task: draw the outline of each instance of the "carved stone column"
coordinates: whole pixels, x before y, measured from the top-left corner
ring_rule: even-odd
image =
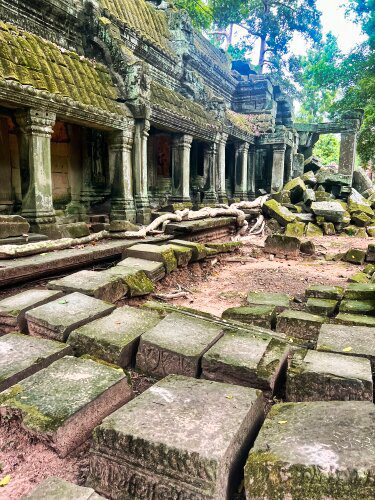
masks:
[[[248,159],[247,182],[247,191],[248,199],[250,200],[254,200],[255,198],[255,193],[256,189],[255,182],[255,174],[256,164],[255,147],[254,145],[250,145],[248,155]]]
[[[272,168],[271,191],[277,192],[281,190],[284,184],[284,170],[285,160],[286,144],[278,144],[273,146],[273,164]]]
[[[206,145],[204,152],[204,162],[205,186],[204,203],[209,204],[216,204],[218,201],[217,193],[216,192],[215,171],[217,163],[217,152],[218,150],[217,143],[213,142]]]
[[[89,211],[95,195],[93,185],[92,160],[92,153],[94,146],[94,138],[91,130],[85,127],[82,132],[82,142],[83,146],[82,153],[82,180],[80,198],[80,216],[81,220],[88,220],[88,216],[86,215]]]
[[[25,163],[22,167],[21,171],[28,170],[28,184],[23,193],[22,208],[22,214],[30,223],[33,229],[45,224],[49,225],[55,223],[55,214],[53,206],[52,189],[51,158],[51,138],[56,117],[54,113],[44,110],[31,109],[16,113],[16,120],[24,137],[20,141],[20,156]],[[22,148],[28,149],[23,151]]]
[[[341,134],[340,154],[339,165],[339,173],[343,175],[348,175],[352,177],[354,169],[356,156],[357,138],[357,133],[353,131],[354,132],[346,132]]]
[[[291,147],[287,147],[286,149],[285,158],[285,176],[284,181],[287,182],[293,178],[293,151]]]
[[[227,134],[223,134],[219,140],[218,144],[217,167],[217,189],[218,199],[219,203],[223,203],[228,204],[228,197],[226,191],[225,166],[226,168],[226,147],[228,136]]]
[[[142,119],[137,119],[135,123],[135,127],[133,153],[133,167],[134,189],[134,195],[136,206],[136,222],[143,224],[149,224],[151,217],[151,212],[149,203],[148,192],[147,157],[147,145],[150,126],[150,121]]]
[[[235,145],[235,186],[234,197],[243,200],[247,200],[247,189],[248,191],[247,183],[248,159],[249,143],[245,142],[237,142]]]
[[[189,135],[186,134],[182,135],[178,135],[174,137],[172,147],[172,201],[177,202],[186,202],[191,203],[190,192],[190,153],[193,137]]]
[[[133,196],[132,150],[134,133],[134,126],[130,123],[128,129],[111,132],[108,139],[110,168],[113,172],[113,180],[111,188],[111,210],[110,214],[111,220],[127,220],[132,222],[136,222],[136,213]]]

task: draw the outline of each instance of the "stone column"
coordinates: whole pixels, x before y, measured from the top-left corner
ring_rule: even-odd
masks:
[[[134,132],[134,127],[131,125],[125,130],[118,130],[110,133],[108,139],[110,168],[113,172],[113,179],[111,189],[111,210],[110,214],[111,220],[127,220],[131,222],[136,222],[136,214],[133,195],[132,151]]]
[[[286,148],[285,159],[285,174],[284,179],[285,183],[289,181],[293,178],[293,150],[290,146]]]
[[[220,138],[218,143],[217,166],[217,189],[218,199],[219,203],[223,203],[228,204],[228,197],[226,191],[226,180],[225,176],[226,160],[226,147],[228,136],[228,134],[222,134]]]
[[[271,191],[277,192],[281,190],[284,184],[284,168],[285,160],[286,144],[278,144],[273,146],[273,163],[272,168]]]
[[[235,146],[235,154],[236,158],[235,163],[235,186],[234,197],[238,198],[242,201],[247,199],[247,189],[248,191],[247,183],[248,159],[249,143],[243,142],[237,142]]]
[[[88,217],[87,213],[89,212],[94,196],[92,166],[92,153],[94,146],[94,141],[91,129],[84,128],[82,132],[82,166],[80,202],[80,218],[84,221],[88,221]]]
[[[190,189],[190,153],[193,137],[184,133],[183,135],[176,135],[173,140],[172,149],[172,201],[176,202],[189,203],[191,206]]]
[[[204,151],[204,166],[205,184],[204,203],[209,205],[218,203],[218,199],[216,191],[215,173],[217,162],[217,158],[218,146],[216,142],[206,144]]]
[[[255,146],[251,144],[249,148],[248,159],[247,184],[247,191],[248,199],[250,200],[254,200],[255,198],[256,187],[255,184],[255,171],[256,167],[255,162]]]
[[[0,118],[0,206],[5,202],[10,203],[12,199],[12,170],[10,158],[9,139],[9,135],[7,123],[5,118]]]
[[[54,113],[44,110],[31,109],[16,113],[16,120],[21,130],[21,134],[27,137],[25,141],[21,139],[20,143],[21,147],[27,147],[27,151],[20,151],[20,157],[27,163],[28,177],[28,186],[23,197],[22,206],[22,214],[30,223],[33,229],[42,230],[44,225],[50,225],[55,223],[55,214],[53,206],[52,187],[51,160],[51,138],[56,117]]]
[[[136,206],[136,221],[141,224],[148,224],[151,219],[151,212],[149,203],[148,192],[147,157],[147,145],[150,126],[150,121],[142,119],[137,119],[135,123],[135,127],[133,153],[133,167],[134,189],[134,195]]]
[[[343,175],[348,175],[352,177],[354,169],[356,157],[357,136],[356,132],[346,132],[341,134],[340,156],[339,163],[339,173]]]

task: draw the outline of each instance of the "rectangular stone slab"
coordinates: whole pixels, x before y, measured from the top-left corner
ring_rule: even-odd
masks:
[[[311,342],[315,344],[317,340],[321,326],[327,321],[326,317],[315,315],[301,311],[285,310],[277,317],[276,331],[285,333],[286,335]]]
[[[124,281],[118,276],[112,276],[99,271],[82,270],[59,279],[49,281],[47,285],[49,289],[57,290],[61,290],[68,293],[71,292],[78,292],[109,302],[115,302],[121,299],[127,294],[128,288]]]
[[[245,490],[247,499],[284,499],[288,498],[299,499],[334,499],[373,499],[375,475],[375,417],[374,406],[371,402],[361,401],[338,401],[324,402],[286,403],[273,406],[260,432],[250,453],[245,469]]]
[[[305,294],[306,298],[328,299],[333,300],[342,300],[344,293],[344,288],[339,286],[323,285],[312,285],[306,289]]]
[[[192,249],[189,248],[185,246],[178,245],[173,243],[170,243],[166,245],[162,245],[166,248],[170,248],[174,251],[175,259],[176,257],[178,267],[186,267],[192,259],[192,253],[193,255]]]
[[[154,291],[154,287],[153,283],[150,279],[145,272],[136,268],[121,266],[115,266],[101,272],[105,275],[111,278],[121,279],[123,283],[127,286],[128,292],[129,297],[141,296],[146,295]]]
[[[225,310],[222,314],[222,319],[228,319],[241,322],[266,328],[271,329],[275,326],[276,320],[276,308],[273,306],[255,306],[253,307],[236,307]]]
[[[263,418],[264,402],[260,391],[248,388],[178,376],[168,376],[106,419],[95,431],[94,442],[91,452],[88,485],[108,498],[120,499],[152,498],[165,499],[179,498],[184,499],[210,499],[221,500],[233,498],[233,486],[239,487],[229,478],[242,468],[241,454],[250,444]]]
[[[207,248],[201,243],[194,242],[177,239],[174,239],[169,243],[174,244],[181,246],[184,246],[192,250],[192,261],[196,261],[203,260],[207,255]]]
[[[124,258],[128,257],[132,257],[161,262],[164,264],[165,269],[168,274],[177,268],[177,261],[175,257],[173,249],[160,245],[161,246],[156,245],[146,244],[143,243],[134,245],[126,250],[123,255]]]
[[[34,374],[0,394],[0,415],[14,416],[21,413],[22,425],[30,434],[45,442],[55,449],[60,457],[64,457],[88,438],[93,428],[100,423],[102,419],[131,399],[132,395],[132,390],[123,371],[91,360],[66,356],[40,371]]]
[[[288,295],[283,293],[261,292],[249,292],[247,298],[248,304],[255,305],[265,305],[272,306],[276,307],[276,311],[280,312],[289,307],[290,299]]]
[[[83,487],[66,481],[57,477],[49,477],[43,481],[27,495],[22,498],[25,500],[105,500],[103,496],[98,495],[92,488]]]
[[[199,375],[201,357],[223,334],[223,328],[207,321],[172,312],[152,329],[141,336],[140,343],[136,359],[136,368],[143,372],[158,377],[163,377],[169,374],[177,374],[195,377]]]
[[[165,269],[163,263],[155,261],[153,261],[132,257],[127,257],[119,262],[117,265],[118,266],[130,267],[142,271],[154,282],[159,281],[164,278],[165,274]]]
[[[348,285],[348,286],[344,294],[344,299],[357,300],[374,300],[375,294],[375,284],[366,284],[352,283]]]
[[[309,350],[303,350],[294,353],[292,361],[287,373],[286,395],[287,401],[296,401],[363,400],[373,401],[373,386],[371,364],[369,360],[365,358],[334,353]]]
[[[38,336],[65,342],[71,331],[89,322],[109,314],[115,309],[114,305],[106,303],[98,299],[87,296],[78,292],[74,292],[59,299],[33,309],[26,313],[29,331],[31,335]]]
[[[24,333],[28,332],[25,314],[28,310],[63,296],[63,292],[59,291],[46,290],[42,289],[31,289],[6,298],[0,301],[0,335],[3,334],[15,331],[20,331]]]
[[[68,354],[72,354],[72,349],[65,344],[45,339],[34,338],[30,336],[21,334],[13,333],[0,337],[0,392],[23,379],[44,368],[58,359]]]
[[[334,318],[334,322],[338,324],[361,326],[375,327],[375,317],[371,316],[355,314],[340,313]]]
[[[246,386],[267,391],[272,393],[280,376],[285,372],[289,349],[286,343],[267,337],[263,338],[259,335],[226,333],[221,339],[204,354],[202,361],[202,378]]]
[[[339,309],[340,313],[342,313],[368,315],[375,316],[375,300],[350,300],[344,299],[341,303]]]
[[[308,311],[313,314],[318,315],[329,317],[333,316],[336,310],[339,301],[328,299],[324,299],[308,298],[306,305]]]
[[[68,342],[73,348],[75,353],[78,355],[88,354],[92,356],[123,367],[130,366],[138,346],[140,335],[155,326],[161,319],[158,313],[127,306],[116,309],[108,316],[91,322],[75,330],[69,335]]]

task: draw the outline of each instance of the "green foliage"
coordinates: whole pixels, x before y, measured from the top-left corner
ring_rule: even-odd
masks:
[[[340,142],[336,136],[331,134],[326,135],[322,135],[319,140],[315,146],[313,151],[314,155],[319,157],[324,165],[328,165],[333,163],[338,164],[339,162]]]
[[[174,3],[177,8],[183,9],[187,11],[191,19],[194,26],[199,29],[208,29],[213,21],[213,15],[212,10],[210,6],[203,3],[202,0],[175,0]]]

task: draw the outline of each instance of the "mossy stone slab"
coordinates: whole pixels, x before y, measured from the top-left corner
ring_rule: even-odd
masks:
[[[195,377],[199,375],[201,359],[203,355],[223,334],[222,327],[207,321],[177,313],[171,313],[153,328],[141,336],[140,343],[136,358],[136,368],[143,372],[156,377],[163,377],[169,374],[177,374]]]
[[[375,262],[375,244],[369,244],[368,247],[366,257],[366,261],[369,262]]]
[[[274,234],[268,236],[265,241],[264,252],[277,255],[277,256],[286,257],[297,258],[299,254],[300,250],[301,242],[299,238],[292,236],[278,234]]]
[[[342,299],[344,294],[344,288],[339,286],[323,285],[318,284],[316,285],[312,285],[306,289],[305,294],[306,298],[312,298],[325,299],[336,300],[338,301]]]
[[[324,299],[308,298],[306,305],[307,309],[310,313],[322,316],[330,317],[334,315],[339,301],[328,299]]]
[[[334,353],[309,350],[304,350],[299,352],[295,352],[287,374],[286,395],[287,401],[326,401],[373,400],[373,387],[371,363],[365,358]]]
[[[239,307],[229,308],[225,310],[222,314],[222,319],[228,319],[242,322],[247,324],[254,325],[270,329],[274,327],[276,320],[276,308],[273,306],[255,306],[253,307]]]
[[[288,336],[308,341],[315,343],[318,337],[321,326],[327,321],[327,317],[315,315],[301,311],[290,310],[286,310],[277,316],[277,320],[276,331],[285,333]]]
[[[321,202],[316,202],[312,203],[311,208],[313,212],[316,216],[322,216],[324,219],[324,221],[337,223],[342,221],[345,214],[345,210],[339,202],[333,201],[323,201]]]
[[[264,401],[260,391],[249,388],[180,376],[168,376],[111,415],[95,430],[94,441],[90,456],[90,469],[87,484],[108,498],[156,498],[165,499],[180,498],[212,499],[223,500],[234,496],[230,475],[236,466],[241,469],[241,455],[252,439],[263,419]]]
[[[289,349],[287,344],[278,340],[249,333],[243,334],[227,333],[204,354],[202,361],[202,378],[251,387],[269,392],[273,392],[281,375],[285,372]]]
[[[128,290],[128,294],[130,297],[141,296],[147,295],[153,292],[154,288],[154,284],[144,271],[140,270],[137,268],[121,266],[115,266],[101,272],[104,274],[112,278],[121,279],[126,285]]]
[[[344,299],[357,300],[375,300],[375,284],[349,284],[344,294]]]
[[[294,214],[275,200],[272,199],[265,202],[263,206],[264,211],[268,217],[275,219],[278,223],[285,227],[288,224],[294,222],[296,219],[296,215]]]
[[[247,300],[248,304],[255,305],[259,305],[274,306],[277,312],[280,312],[289,307],[290,303],[290,298],[287,294],[283,293],[258,292],[252,292],[250,291],[247,296]]]
[[[356,314],[339,313],[334,319],[334,323],[338,324],[358,326],[362,326],[375,327],[375,317],[371,316],[367,316]]]
[[[348,281],[352,283],[365,283],[365,284],[370,282],[370,278],[366,273],[362,272],[358,272],[348,278]]]
[[[165,269],[163,263],[159,262],[142,259],[131,257],[127,257],[118,263],[117,266],[123,266],[129,268],[137,269],[144,272],[149,279],[154,282],[159,281],[165,277]]]
[[[58,279],[54,280],[48,282],[48,288],[54,290],[60,290],[67,293],[78,292],[109,302],[115,302],[123,298],[127,294],[128,288],[125,282],[118,276],[113,276],[101,271],[83,270]]]
[[[359,249],[349,249],[345,254],[343,261],[359,265],[363,265],[364,262],[366,257],[366,251]]]
[[[318,237],[323,236],[323,232],[321,228],[317,225],[311,222],[310,222],[306,224],[305,232],[305,236],[308,237]]]
[[[270,411],[250,453],[245,468],[245,490],[247,499],[321,499],[326,498],[359,500],[372,498],[374,492],[375,470],[375,415],[373,403],[365,401],[323,401],[319,402],[285,403],[275,405]]]
[[[83,487],[56,477],[49,477],[43,481],[27,495],[22,498],[25,500],[101,500],[105,498],[99,495],[91,488]]]
[[[162,262],[164,265],[166,273],[170,273],[177,268],[177,260],[174,253],[173,249],[165,246],[165,245],[137,244],[125,250],[123,257],[134,257],[147,260]]]
[[[28,310],[63,296],[63,292],[59,291],[46,290],[42,289],[31,289],[6,298],[0,301],[0,335],[12,332],[13,331],[20,331],[26,333],[28,332],[25,314]]]
[[[89,437],[93,428],[101,422],[103,418],[118,408],[132,397],[132,390],[123,371],[88,359],[83,359],[66,356],[42,370],[32,375],[0,394],[0,409],[2,415],[7,415],[11,418],[21,413],[22,425],[30,434],[49,444],[61,457],[65,456]]]
[[[305,226],[304,222],[300,222],[296,221],[297,222],[290,223],[286,226],[286,230],[285,235],[288,236],[300,238],[304,236]]]
[[[207,248],[216,250],[217,253],[229,253],[233,252],[239,248],[243,247],[243,242],[239,241],[231,241],[227,242],[208,242],[206,245]]]
[[[175,244],[180,246],[184,246],[191,249],[193,253],[192,256],[192,262],[203,260],[207,255],[207,248],[201,243],[194,242],[177,239],[174,239],[170,241],[171,244]]]
[[[130,366],[138,345],[140,335],[153,327],[160,321],[160,317],[158,313],[128,306],[125,306],[114,310],[109,316],[91,322],[75,330],[69,335],[68,342],[73,348],[75,353],[79,356],[85,354],[92,356],[123,367]]]
[[[31,310],[26,313],[26,317],[28,324],[28,328],[31,335],[38,336],[65,342],[71,331],[89,322],[109,314],[115,309],[115,306],[107,303],[98,299],[87,296],[78,292],[74,292],[61,298],[38,307]]]
[[[0,392],[17,383],[21,380],[44,368],[61,357],[72,353],[71,348],[65,344],[45,339],[41,339],[22,334],[12,333],[0,337]]]
[[[341,303],[339,309],[340,313],[357,314],[366,315],[370,315],[375,316],[375,300],[356,300],[344,299]]]
[[[193,252],[190,248],[172,243],[164,245],[165,248],[169,248],[173,250],[175,257],[176,258],[178,267],[186,267],[189,263],[191,261]]]

